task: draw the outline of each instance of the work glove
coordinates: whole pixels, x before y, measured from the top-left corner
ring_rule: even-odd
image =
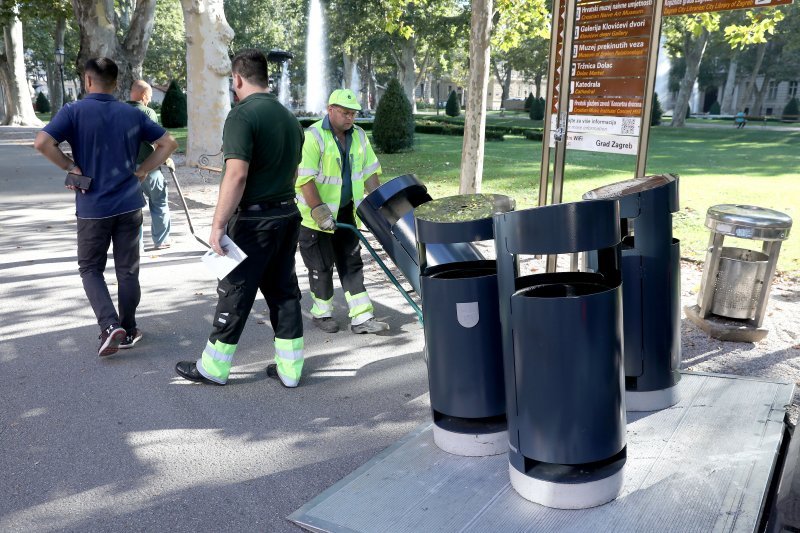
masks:
[[[328,206],[324,203],[314,207],[311,211],[311,215],[314,220],[320,229],[326,231],[332,231],[336,229],[336,224],[332,214]]]

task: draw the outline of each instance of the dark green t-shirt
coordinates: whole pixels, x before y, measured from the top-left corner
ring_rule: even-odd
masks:
[[[224,160],[237,159],[249,162],[249,169],[246,184],[241,203],[246,204],[286,200],[295,197],[294,184],[296,171],[300,161],[303,138],[303,131],[296,118],[273,95],[264,93],[255,93],[242,100],[230,112],[224,125],[223,140]]]
[[[158,117],[156,112],[150,108],[137,101],[128,101],[129,104],[143,112],[154,122],[158,125]],[[136,162],[137,165],[143,162],[148,156],[154,152],[154,147],[150,144],[145,142],[141,142]]]

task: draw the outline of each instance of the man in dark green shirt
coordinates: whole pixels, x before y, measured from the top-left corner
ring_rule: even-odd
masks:
[[[161,170],[158,168],[148,174],[141,184],[142,190],[148,202],[151,218],[151,237],[156,250],[170,247],[169,237],[171,224],[167,197],[168,193],[166,182]],[[142,80],[135,80],[131,86],[129,103],[144,113],[154,122],[158,123],[158,118],[156,112],[147,106],[152,97],[152,88],[148,83]],[[145,142],[141,143],[137,161],[137,165],[146,159],[154,150],[151,144]]]
[[[274,333],[275,363],[267,366],[267,376],[278,379],[284,387],[295,387],[299,384],[303,363],[303,329],[299,290],[295,269],[295,257],[301,217],[294,198],[294,186],[302,147],[303,133],[297,119],[268,92],[267,61],[263,53],[256,50],[243,50],[232,61],[233,88],[240,103],[228,113],[223,132],[223,150],[225,163],[209,241],[214,253],[225,256],[225,238],[230,238],[248,257],[217,284],[218,301],[211,334],[200,359],[196,361],[182,361],[176,364],[176,372],[185,379],[211,384],[224,385],[227,381],[238,342],[259,288],[266,300]]]

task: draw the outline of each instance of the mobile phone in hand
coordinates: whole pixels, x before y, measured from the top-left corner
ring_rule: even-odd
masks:
[[[65,180],[65,185],[74,187],[85,191],[89,189],[91,185],[92,179],[91,177],[70,173],[68,173]]]

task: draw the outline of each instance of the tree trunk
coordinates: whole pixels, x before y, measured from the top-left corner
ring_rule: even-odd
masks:
[[[512,78],[512,69],[510,65],[506,67],[506,68],[504,81],[502,85],[502,96],[503,100],[510,98],[510,89]]]
[[[183,10],[187,48],[187,81],[188,131],[186,151],[186,161],[188,166],[221,166],[222,160],[221,149],[224,122],[230,109],[229,77],[231,72],[228,48],[234,36],[234,32],[227,22],[223,8],[223,0],[181,0]]]
[[[723,93],[720,112],[724,115],[734,115],[737,111],[734,99],[734,93],[736,85],[736,81],[738,66],[738,55],[734,55],[731,59],[729,66]]]
[[[3,124],[15,126],[25,126],[42,127],[42,123],[35,114],[26,75],[23,47],[23,29],[21,20],[13,13],[12,18],[2,26],[5,53],[0,59],[1,67],[3,71],[2,78],[6,102],[6,112]]]
[[[120,99],[126,99],[133,81],[141,78],[142,65],[153,29],[156,0],[139,0],[133,13],[128,31],[124,34],[124,41],[120,42],[117,36],[119,22],[114,12],[114,0],[72,0],[73,8],[80,31],[80,49],[76,63],[76,67],[82,78],[83,68],[87,60],[100,57],[108,57],[117,64],[119,71],[115,96]],[[81,93],[86,93],[83,85]]]
[[[47,67],[48,79],[48,86],[51,96],[50,100],[52,113],[53,117],[63,107],[64,99],[63,88],[62,71],[56,63],[48,63]],[[64,16],[59,16],[56,21],[54,39],[56,49],[64,50],[64,38],[66,26],[66,20]]]
[[[460,194],[480,193],[483,170],[487,95],[490,64],[490,41],[493,0],[472,0],[470,40],[470,71],[468,83],[464,133],[461,163]]]
[[[3,81],[4,77],[2,64],[0,64],[0,124],[4,124],[5,118],[7,114],[7,100],[5,97],[5,82]],[[0,59],[0,63],[3,61]]]
[[[675,103],[672,120],[670,127],[684,127],[686,115],[693,87],[698,75],[699,68],[709,37],[709,33],[704,27],[700,35],[694,40],[692,40],[692,34],[688,31],[684,36],[684,42],[683,46],[684,56],[686,60],[686,71],[680,83],[680,88]]]
[[[756,82],[767,48],[767,43],[760,43],[758,46],[755,64],[752,72],[746,83],[743,93],[740,97],[737,107],[737,111],[742,110],[747,106],[753,94],[753,92],[756,86]]]
[[[543,73],[538,73],[534,76],[535,90],[535,96],[537,99],[541,97],[541,85],[543,77]]]
[[[500,107],[505,107],[505,102],[509,97],[511,78],[511,68],[507,61],[503,63],[503,70],[501,71],[496,61],[492,59],[491,63],[492,69],[496,80],[502,91]]]
[[[770,75],[765,75],[760,88],[756,90],[756,96],[753,108],[749,110],[749,115],[754,116],[759,116],[764,114],[763,103],[768,90],[769,83],[772,79]]]
[[[416,45],[416,38],[412,37],[408,39],[401,38],[400,54],[394,54],[395,61],[398,67],[398,73],[401,84],[408,99],[412,107],[412,113],[417,113],[415,93],[416,85],[416,65],[415,61]]]

